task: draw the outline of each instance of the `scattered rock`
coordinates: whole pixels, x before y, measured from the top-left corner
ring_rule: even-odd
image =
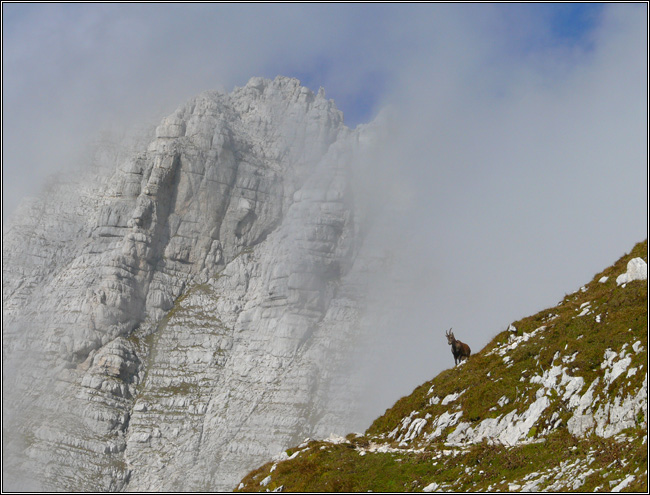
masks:
[[[627,271],[617,277],[616,281],[617,285],[622,285],[630,282],[636,280],[647,280],[647,264],[642,258],[638,257],[629,261],[627,265]]]

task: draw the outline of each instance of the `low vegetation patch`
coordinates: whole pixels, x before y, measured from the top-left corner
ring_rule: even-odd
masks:
[[[268,464],[249,474],[238,487],[240,491],[425,491],[647,491],[647,281],[634,281],[620,287],[615,278],[626,271],[628,261],[638,256],[647,262],[647,241],[643,242],[579,290],[566,296],[555,306],[513,323],[511,329],[501,332],[483,349],[460,366],[448,369],[398,401],[371,425],[363,436],[347,435],[345,443],[314,442],[292,450],[293,458]],[[487,431],[484,437],[476,432]]]

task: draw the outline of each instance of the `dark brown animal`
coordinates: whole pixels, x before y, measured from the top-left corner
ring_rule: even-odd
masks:
[[[451,345],[451,349],[455,360],[455,366],[461,361],[466,359],[470,356],[471,352],[470,347],[466,344],[456,339],[455,338],[451,328],[446,333],[449,345]]]

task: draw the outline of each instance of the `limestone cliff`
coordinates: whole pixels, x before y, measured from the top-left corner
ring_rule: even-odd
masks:
[[[368,126],[349,130],[332,101],[301,86],[297,80],[279,77],[273,81],[257,78],[229,94],[206,92],[186,103],[148,134],[118,145],[100,145],[84,172],[54,183],[46,194],[24,206],[3,231],[3,412],[5,489],[28,488],[55,490],[228,490],[259,461],[305,437],[349,430],[354,393],[336,372],[348,357],[345,350],[354,336],[363,301],[359,288],[369,264],[363,253],[363,220],[351,187],[373,132]]]

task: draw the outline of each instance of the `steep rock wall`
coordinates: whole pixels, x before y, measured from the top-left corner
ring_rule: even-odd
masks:
[[[306,436],[348,426],[354,392],[337,377],[362,306],[363,272],[368,270],[362,251],[362,224],[350,185],[372,129],[349,130],[331,101],[300,86],[297,80],[279,77],[273,81],[257,78],[228,95],[215,92],[202,93],[162,121],[153,134],[125,147],[98,150],[91,171],[54,186],[51,192],[24,208],[3,234],[3,367],[6,445],[5,476],[7,486],[56,490],[125,490],[232,489],[236,481],[261,459]]]

